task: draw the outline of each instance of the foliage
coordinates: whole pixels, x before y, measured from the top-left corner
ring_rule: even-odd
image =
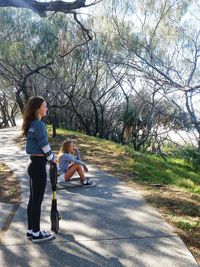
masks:
[[[44,19],[39,18],[36,14],[19,9],[0,9],[0,26],[5,30],[0,33],[0,82],[12,93],[13,101],[16,99],[22,113],[24,105],[29,97],[36,94],[43,95],[48,102],[49,110],[48,121],[54,125],[54,136],[56,132],[56,128],[60,125],[92,135],[131,145],[138,151],[150,150],[162,155],[162,147],[170,131],[180,129],[189,130],[194,126],[200,135],[198,114],[193,101],[199,90],[198,84],[199,70],[198,52],[199,42],[198,27],[194,27],[195,16],[187,21],[186,17],[192,12],[195,15],[199,7],[194,2],[182,1],[133,1],[135,2],[117,0],[109,1],[105,0],[99,6],[95,6],[94,16],[78,16],[82,26],[72,17],[57,13]],[[93,38],[90,42],[86,42],[86,32],[81,31],[84,27],[93,31]],[[191,91],[187,92],[188,87]]]
[[[192,166],[195,170],[196,171],[200,171],[200,153],[198,149],[195,147],[190,146],[186,147],[184,151],[186,152],[182,154],[184,155],[183,156],[186,161],[192,165]]]

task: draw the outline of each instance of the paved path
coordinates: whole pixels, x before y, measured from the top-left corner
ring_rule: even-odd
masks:
[[[91,166],[89,175],[93,176],[99,185],[93,188],[72,188],[58,192],[58,203],[62,218],[60,222],[60,232],[53,241],[41,244],[34,244],[25,238],[26,226],[26,209],[28,198],[28,178],[26,172],[27,156],[15,145],[11,139],[20,133],[17,127],[11,129],[5,129],[0,131],[0,160],[8,164],[17,176],[21,183],[22,189],[22,202],[8,230],[2,239],[0,245],[0,267],[25,267],[29,266],[34,267],[55,267],[59,266],[86,267],[105,267],[110,266],[117,267],[123,266],[130,267],[134,266],[143,267],[193,267],[198,266],[195,260],[184,244],[171,228],[161,217],[157,211],[146,204],[141,196],[136,192],[128,187],[117,179],[102,172]],[[50,216],[51,194],[50,185],[48,185],[43,203],[42,214],[41,229],[50,230]],[[1,210],[0,214],[6,213],[0,205]]]

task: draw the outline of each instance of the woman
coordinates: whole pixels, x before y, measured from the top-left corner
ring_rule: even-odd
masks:
[[[48,137],[45,125],[41,120],[46,114],[47,110],[47,105],[45,101],[41,96],[35,96],[30,98],[25,108],[23,116],[23,125],[22,127],[23,135],[26,136],[26,153],[30,155],[30,162],[28,166],[28,173],[30,177],[30,196],[28,206],[27,208],[28,224],[27,238],[32,239],[33,242],[39,242],[45,240],[49,240],[53,238],[53,233],[45,231],[40,231],[40,224],[41,206],[43,199],[46,186],[47,175],[46,172],[46,165],[47,161],[49,162],[54,161],[54,156],[49,145],[48,141]]]
[[[65,140],[62,145],[58,155],[58,159],[60,175],[58,178],[60,182],[65,182],[69,181],[76,171],[77,171],[80,177],[81,182],[83,186],[94,186],[95,184],[93,180],[85,177],[85,172],[89,171],[88,170],[87,167],[84,162],[82,162],[80,158],[80,154],[77,148],[76,148],[71,140]],[[76,157],[73,156],[74,152],[76,155]]]

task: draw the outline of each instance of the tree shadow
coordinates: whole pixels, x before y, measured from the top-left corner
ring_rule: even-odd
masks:
[[[0,245],[2,266],[18,266],[22,267],[33,266],[70,266],[77,267],[138,266],[142,267],[149,266],[160,266],[160,262],[177,266],[181,261],[182,267],[197,266],[191,262],[190,257],[183,245],[172,232],[156,211],[145,204],[143,199],[135,192],[119,186],[118,180],[94,169],[93,173],[101,183],[99,187],[89,190],[80,189],[74,192],[69,192],[60,191],[58,197],[58,209],[62,212],[63,218],[60,224],[60,232],[52,242],[37,245],[24,240],[26,221],[26,202],[28,198],[29,185],[25,168],[27,159],[24,153],[19,151],[16,145],[8,144],[5,150],[1,152],[10,166],[16,173],[22,185],[23,192],[22,197],[23,202],[20,207],[9,229],[5,235],[4,242]],[[50,190],[47,190],[43,204],[42,224],[49,225],[51,195]]]
[[[60,243],[52,242],[36,244],[31,243],[28,245],[9,246],[5,246],[1,247],[1,256],[6,267],[13,266],[27,267],[28,266],[43,266],[41,267],[50,266],[58,267],[63,266],[71,266],[76,267],[80,266],[85,267],[99,267],[110,266],[121,267],[123,266],[120,262],[116,257],[106,257],[100,254],[93,250],[88,248],[82,244],[74,240],[73,235],[67,238],[72,240]]]

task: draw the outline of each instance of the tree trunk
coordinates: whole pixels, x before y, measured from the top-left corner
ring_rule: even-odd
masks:
[[[54,115],[51,117],[52,127],[52,138],[56,138],[57,134],[57,130],[56,132],[57,126],[57,117],[58,116]]]
[[[200,132],[198,132],[198,152],[200,152]]]
[[[23,115],[24,109],[24,105],[23,101],[21,97],[17,92],[16,94],[16,100],[19,106],[21,112]]]

